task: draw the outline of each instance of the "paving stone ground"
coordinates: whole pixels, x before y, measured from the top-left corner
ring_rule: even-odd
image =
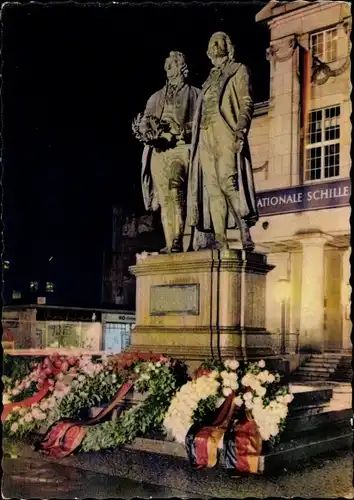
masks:
[[[108,498],[112,497],[131,498],[138,496],[144,498],[154,497],[243,498],[291,497],[314,498],[353,498],[352,482],[353,478],[353,460],[351,452],[333,452],[331,456],[312,459],[309,464],[302,463],[293,471],[279,470],[279,475],[270,477],[259,476],[230,478],[224,469],[193,471],[185,460],[173,457],[159,456],[132,450],[118,450],[107,452],[81,454],[50,462],[31,450],[28,445],[5,441],[4,450],[5,454],[4,467],[3,493],[7,497],[36,498]],[[16,483],[20,489],[10,491]],[[47,477],[50,481],[44,482]],[[23,480],[18,482],[20,476]]]

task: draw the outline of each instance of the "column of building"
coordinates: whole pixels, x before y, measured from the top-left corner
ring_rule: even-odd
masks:
[[[319,234],[299,240],[302,246],[302,269],[301,292],[300,334],[300,347],[307,350],[311,350],[315,352],[323,352],[325,346],[324,331],[324,253],[325,245],[331,237]]]
[[[342,259],[342,281],[341,294],[342,316],[342,348],[346,350],[352,348],[351,337],[352,323],[350,319],[351,303],[351,297],[352,289],[349,282],[350,278],[350,259],[351,249],[349,248],[343,252]]]

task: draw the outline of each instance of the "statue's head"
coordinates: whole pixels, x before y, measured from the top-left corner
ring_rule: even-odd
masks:
[[[184,54],[180,52],[175,51],[171,51],[169,55],[165,61],[165,65],[164,68],[166,72],[168,79],[175,79],[179,77],[186,79],[188,75],[188,68],[186,62],[186,58]]]
[[[229,36],[223,32],[215,32],[211,37],[209,41],[208,47],[207,54],[214,66],[218,66],[226,61],[234,61],[234,47]]]

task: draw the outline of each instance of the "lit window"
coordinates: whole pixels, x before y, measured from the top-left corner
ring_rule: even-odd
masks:
[[[337,29],[335,28],[315,33],[311,35],[311,51],[313,55],[323,62],[327,63],[333,61],[337,60],[337,44],[338,36]]]
[[[30,290],[31,292],[35,292],[38,291],[39,286],[38,281],[31,281],[30,284]]]
[[[12,299],[16,300],[17,299],[21,299],[21,292],[14,290],[13,289],[12,295]]]
[[[6,260],[4,260],[3,266],[4,270],[9,270],[10,268],[10,261]]]
[[[54,292],[54,284],[51,282],[46,282],[46,292],[50,292],[48,293]]]
[[[311,111],[309,117],[309,127],[307,137],[305,171],[305,180],[309,181],[325,179],[339,176],[340,172],[340,106],[335,106]]]

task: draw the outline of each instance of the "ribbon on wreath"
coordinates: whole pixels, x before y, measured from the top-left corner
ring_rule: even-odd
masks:
[[[219,456],[218,449],[224,435],[229,425],[235,409],[234,397],[234,393],[230,394],[217,411],[215,420],[209,425],[201,424],[193,424],[190,428],[185,439],[185,448],[192,467],[199,469],[204,467],[211,468],[217,464]]]
[[[57,458],[62,458],[71,454],[74,450],[78,448],[87,433],[88,427],[100,422],[108,413],[118,406],[134,384],[134,380],[130,380],[123,384],[111,403],[107,407],[102,409],[100,413],[95,417],[86,421],[70,419],[64,419],[53,424],[49,429],[41,442],[37,444],[36,449],[42,451],[45,455]]]
[[[45,380],[42,387],[38,392],[31,396],[21,401],[12,403],[4,404],[1,419],[3,425],[9,413],[16,407],[24,407],[33,405],[41,401],[47,394],[49,390],[50,386],[48,380]]]
[[[262,438],[257,425],[250,412],[246,409],[245,415],[235,422],[230,427],[224,437],[224,451],[225,465],[227,469],[235,469],[242,474],[252,473],[254,474],[261,473]]]

